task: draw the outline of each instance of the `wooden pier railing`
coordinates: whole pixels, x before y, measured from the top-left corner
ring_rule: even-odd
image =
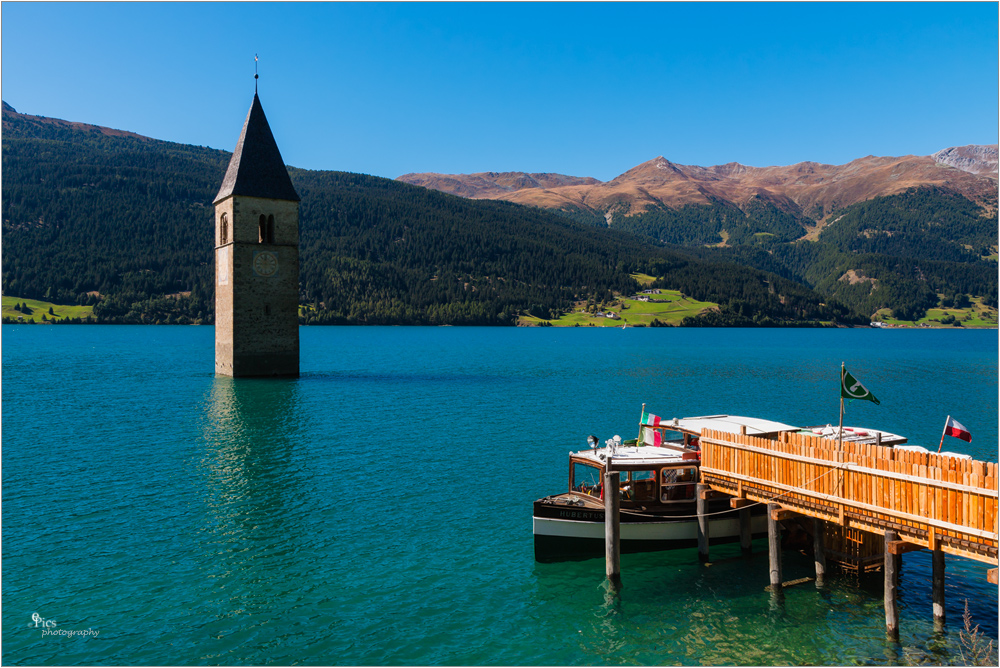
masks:
[[[925,547],[997,565],[998,555],[998,468],[994,463],[872,445],[844,443],[841,450],[837,442],[805,434],[782,433],[777,440],[705,430],[702,434],[702,482],[721,492],[744,499],[776,503],[790,511],[880,535],[888,529],[898,533],[900,540],[914,548]]]

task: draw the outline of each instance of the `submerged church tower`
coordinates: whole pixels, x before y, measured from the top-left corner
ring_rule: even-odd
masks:
[[[256,93],[219,192],[215,199],[215,373],[237,377],[299,376],[298,298],[299,294],[298,221],[299,201]]]

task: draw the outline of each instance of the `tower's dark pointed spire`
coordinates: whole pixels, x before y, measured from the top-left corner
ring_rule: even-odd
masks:
[[[295,190],[270,129],[258,97],[256,93],[220,189],[214,203],[232,195],[238,195],[294,201],[300,200]]]

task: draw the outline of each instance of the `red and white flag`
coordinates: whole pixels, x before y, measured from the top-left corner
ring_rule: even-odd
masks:
[[[971,443],[971,433],[961,424],[949,416],[945,426],[944,435],[951,436]]]

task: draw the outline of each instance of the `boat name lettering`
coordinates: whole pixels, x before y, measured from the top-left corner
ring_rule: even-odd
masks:
[[[578,519],[597,519],[601,517],[598,513],[582,511],[559,510],[559,518]]]

